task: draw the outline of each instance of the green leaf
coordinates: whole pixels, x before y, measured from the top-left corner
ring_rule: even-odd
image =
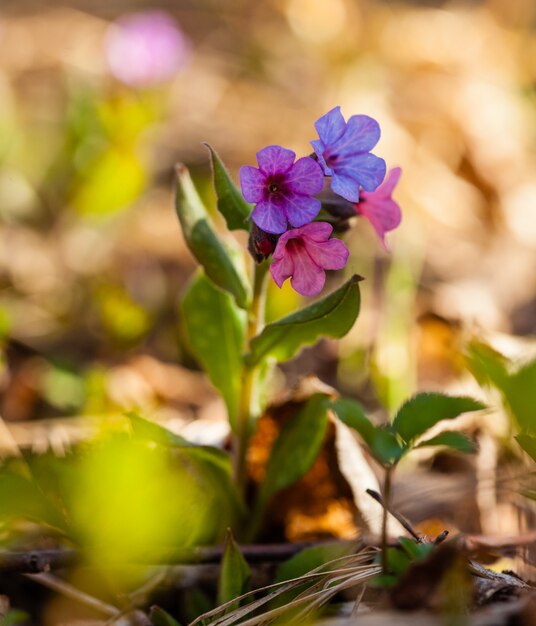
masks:
[[[504,391],[508,405],[518,424],[521,429],[532,433],[536,433],[536,359],[520,367],[509,379],[508,383]]]
[[[208,461],[217,466],[227,473],[231,474],[231,461],[229,455],[224,451],[212,446],[195,444],[159,425],[154,422],[145,419],[133,412],[128,412],[126,415],[131,424],[134,436],[143,440],[156,442],[161,445],[185,450],[188,455]]]
[[[219,287],[233,295],[238,305],[242,308],[246,308],[248,300],[248,291],[233,262],[214,230],[205,208],[194,186],[187,168],[180,163],[176,167],[177,179],[176,202],[176,209],[187,245],[193,255],[205,270],[207,276]]]
[[[310,469],[317,457],[323,442],[328,422],[329,398],[323,394],[315,394],[309,398],[298,414],[290,418],[283,427],[272,449],[267,466],[265,479],[262,484],[259,496],[259,501],[262,505],[275,493],[291,485],[300,478]]]
[[[453,419],[465,412],[480,410],[486,407],[480,402],[468,397],[461,397],[449,396],[438,393],[420,393],[407,401],[401,406],[393,421],[392,428],[405,442],[410,443],[440,421],[447,419]]]
[[[473,441],[465,435],[461,433],[452,431],[446,431],[430,439],[423,441],[416,447],[445,446],[464,453],[468,453],[475,452],[476,447]]]
[[[299,352],[301,348],[314,343],[322,336],[341,338],[350,330],[358,316],[360,307],[360,292],[358,282],[363,279],[355,274],[338,289],[326,297],[299,311],[266,326],[260,334],[252,339],[250,354],[246,357],[250,365],[254,365],[268,357],[273,357],[280,362],[290,359]]]
[[[152,626],[181,626],[179,622],[172,617],[171,615],[161,608],[155,605],[151,607],[149,618]]]
[[[208,375],[212,383],[220,392],[226,403],[231,427],[235,430],[242,366],[242,353],[245,331],[245,314],[236,305],[233,299],[226,293],[215,287],[203,273],[198,273],[189,284],[181,305],[182,319],[189,343],[193,353]]]
[[[391,464],[400,458],[405,450],[398,442],[395,435],[381,427],[374,426],[366,416],[360,404],[353,400],[345,398],[338,398],[331,406],[341,421],[359,433],[369,448],[374,457],[382,464]]]
[[[0,522],[2,523],[24,519],[33,521],[50,526],[68,534],[69,530],[65,517],[52,499],[48,497],[35,481],[7,469],[3,469],[0,473]]]
[[[248,230],[248,222],[251,211],[250,205],[246,202],[241,193],[234,184],[226,168],[215,150],[208,143],[204,143],[210,153],[214,186],[217,199],[217,207],[226,220],[227,226],[230,230]]]
[[[274,582],[278,583],[297,578],[326,563],[325,572],[338,565],[329,565],[329,562],[350,554],[356,548],[356,543],[352,541],[346,542],[334,542],[310,547],[304,549],[283,563],[277,568]]]
[[[501,354],[486,344],[475,339],[469,343],[466,354],[469,368],[472,374],[481,385],[492,385],[500,389],[504,387],[508,378],[508,360]]]
[[[218,502],[217,506],[223,518],[234,519],[238,515],[243,512],[244,506],[233,479],[231,458],[226,452],[212,446],[194,444],[157,424],[130,412],[126,415],[130,421],[134,436],[145,441],[152,441],[167,447],[174,448],[192,472],[196,472],[199,479],[206,484],[207,494],[211,493]]]
[[[226,537],[219,579],[217,600],[219,605],[221,605],[236,598],[246,592],[250,577],[250,569],[232,535],[229,528]]]
[[[536,436],[531,435],[527,434],[520,434],[515,437],[519,444],[528,455],[536,462]]]

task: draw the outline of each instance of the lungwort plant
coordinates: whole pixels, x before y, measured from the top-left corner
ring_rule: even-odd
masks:
[[[266,146],[257,153],[257,167],[245,164],[240,171],[240,191],[235,185],[215,150],[209,146],[217,205],[229,231],[243,230],[249,234],[248,254],[230,237],[217,232],[209,211],[204,205],[185,166],[177,165],[176,209],[187,245],[200,266],[185,292],[181,304],[181,320],[191,350],[225,400],[233,436],[233,459],[236,484],[243,491],[246,478],[246,457],[248,444],[265,401],[270,369],[276,364],[290,359],[322,337],[341,338],[352,328],[360,309],[359,275],[352,275],[337,289],[282,319],[265,324],[264,317],[267,282],[270,276],[280,288],[289,278],[292,289],[306,297],[318,296],[324,288],[327,271],[344,269],[349,257],[349,250],[340,238],[352,216],[362,215],[368,219],[384,243],[385,233],[396,227],[401,219],[400,208],[391,196],[400,175],[398,167],[386,176],[385,161],[370,152],[380,139],[380,129],[376,120],[364,115],[354,115],[346,121],[337,106],[316,122],[317,138],[311,142],[315,153],[297,159],[294,151],[275,145]],[[274,455],[294,454],[295,466],[287,472],[280,470],[289,464],[270,462],[275,471],[269,471],[262,493],[272,495],[301,476],[314,461],[315,444],[322,436],[320,427],[313,428],[301,443],[304,454],[296,461],[295,449],[275,445]],[[304,407],[301,422],[323,425],[328,407],[325,399],[314,398]]]

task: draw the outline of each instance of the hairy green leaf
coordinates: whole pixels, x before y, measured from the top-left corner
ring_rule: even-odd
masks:
[[[220,392],[226,403],[231,427],[235,430],[242,365],[242,353],[245,331],[245,314],[237,306],[230,296],[213,285],[201,271],[193,279],[188,287],[181,304],[182,320],[190,347],[193,353],[208,375],[212,383]]]
[[[192,254],[203,267],[208,277],[212,280],[214,284],[233,295],[238,305],[242,308],[246,308],[248,300],[248,291],[241,277],[230,256],[216,234],[203,204],[194,186],[187,168],[180,163],[176,167],[177,179],[176,202],[176,209],[186,242]]]
[[[296,355],[303,347],[315,343],[320,337],[325,336],[336,338],[342,337],[350,330],[358,316],[360,307],[360,297],[359,282],[361,277],[354,275],[338,289],[322,299],[282,319],[267,325],[260,334],[252,339],[250,352],[246,357],[251,366],[271,356],[281,362],[289,359]]]
[[[251,211],[250,205],[246,202],[241,193],[234,184],[226,168],[215,150],[208,143],[204,143],[210,153],[214,186],[217,199],[217,207],[226,220],[227,226],[230,230],[248,230],[248,222]]]
[[[447,419],[454,419],[462,413],[484,409],[485,405],[480,402],[469,397],[448,396],[440,393],[420,393],[406,401],[399,409],[393,421],[392,428],[405,442],[410,443],[440,421]]]
[[[229,528],[226,537],[219,579],[217,600],[219,605],[221,605],[236,598],[246,592],[250,577],[250,569],[232,535]]]

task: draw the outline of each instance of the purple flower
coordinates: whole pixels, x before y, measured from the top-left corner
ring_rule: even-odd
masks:
[[[183,64],[188,54],[189,44],[173,18],[164,11],[156,10],[124,15],[111,25],[107,34],[105,45],[106,58],[111,72],[118,80],[132,87],[146,87],[155,85],[170,79]]]
[[[252,166],[243,166],[240,171],[240,179],[242,192],[246,201],[257,204],[252,213],[252,219],[257,226],[268,233],[278,234],[285,232],[289,224],[293,227],[300,227],[312,221],[318,213],[321,207],[320,200],[310,197],[323,189],[324,177],[320,166],[310,157],[301,158],[295,162],[296,154],[292,151],[273,144],[256,153],[259,169]]]
[[[335,193],[352,202],[359,201],[359,187],[369,192],[374,191],[384,178],[386,171],[385,161],[369,152],[376,145],[380,137],[380,127],[375,120],[365,115],[353,115],[346,123],[338,105],[314,123],[320,139],[311,142],[325,175],[332,176],[331,187]]]
[[[306,296],[314,296],[322,290],[325,282],[325,270],[342,269],[345,265],[349,255],[349,251],[343,242],[335,238],[329,239],[333,229],[330,224],[322,222],[313,222],[299,228],[289,230],[280,237],[273,255],[274,260],[270,267],[271,274],[277,285],[281,287],[287,278],[291,277],[291,285],[300,294]]]
[[[356,206],[356,211],[369,220],[379,237],[385,249],[388,249],[385,239],[386,232],[393,230],[401,223],[401,210],[398,204],[393,200],[391,196],[398,182],[402,172],[401,168],[397,167],[389,171],[383,183],[374,192],[369,192],[363,191],[359,202]]]

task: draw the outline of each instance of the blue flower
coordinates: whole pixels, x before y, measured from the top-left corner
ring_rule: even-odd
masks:
[[[339,105],[317,120],[315,126],[320,139],[311,142],[325,175],[332,177],[331,187],[334,192],[351,202],[359,202],[359,187],[368,192],[374,191],[383,181],[386,173],[386,165],[384,160],[370,153],[379,140],[380,136],[380,128],[375,119],[365,115],[353,115],[346,123],[343,116]]]

